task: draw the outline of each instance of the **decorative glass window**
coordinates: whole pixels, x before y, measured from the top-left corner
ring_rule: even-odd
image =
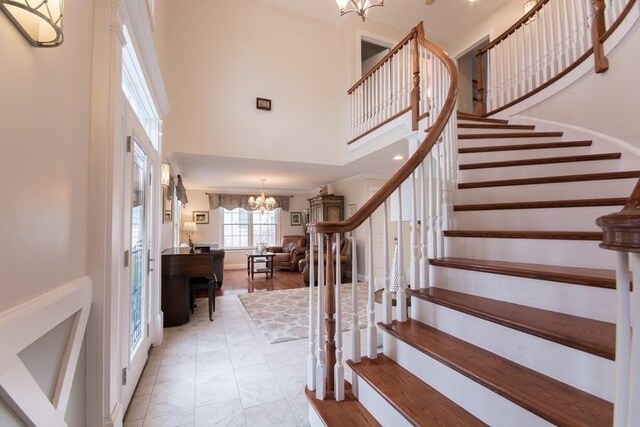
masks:
[[[223,218],[222,223],[224,248],[250,248],[255,247],[259,242],[271,246],[276,244],[278,219],[278,209],[271,211],[267,211],[262,214],[258,211],[250,211],[240,208],[229,210],[221,208]]]

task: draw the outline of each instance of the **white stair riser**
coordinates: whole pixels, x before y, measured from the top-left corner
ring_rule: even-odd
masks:
[[[458,153],[458,160],[460,164],[471,163],[517,160],[525,158],[538,158],[560,156],[583,155],[609,152],[600,148],[598,151],[591,150],[591,147],[567,147],[565,148],[553,148],[525,150],[514,150],[468,153]]]
[[[309,407],[308,412],[309,410],[309,426],[312,427],[326,427],[326,426],[319,414],[317,413],[313,407],[313,405],[309,404],[308,407]]]
[[[537,308],[608,322],[615,322],[616,312],[611,308],[616,306],[615,290],[588,286],[511,276],[445,267],[431,266],[434,279],[434,286],[454,291]]]
[[[395,426],[410,427],[412,424],[407,421],[403,416],[363,379],[355,374],[354,381],[357,381],[358,395],[358,400],[376,419],[382,426]]]
[[[541,143],[562,142],[564,137],[543,137],[537,136],[535,137],[502,138],[487,138],[465,139],[457,139],[457,148],[473,147],[492,146],[512,145],[521,144]]]
[[[540,231],[562,230],[567,231],[598,231],[602,230],[596,225],[596,218],[621,210],[622,206],[604,206],[599,207],[546,208],[542,209],[509,209],[474,211],[460,211],[454,213],[454,229],[495,230],[517,230]]]
[[[433,387],[463,408],[484,422],[495,427],[530,427],[551,426],[548,422],[463,375],[390,335],[385,333],[385,354],[428,384]]]
[[[562,175],[614,172],[619,171],[620,161],[616,159],[614,160],[604,160],[558,163],[516,166],[459,170],[458,177],[460,183],[468,182],[528,178]]]
[[[445,237],[445,256],[462,258],[483,259],[489,259],[501,261],[593,268],[615,269],[615,253],[599,248],[597,241],[588,241],[537,239],[487,238],[455,237]]]
[[[630,179],[617,179],[597,181],[568,182],[544,184],[523,185],[461,189],[456,189],[456,204],[489,203],[554,200],[575,199],[600,198],[628,197],[639,179],[632,178]]]
[[[491,352],[565,383],[612,402],[614,394],[615,365],[613,361],[597,356],[486,320],[416,298],[412,298],[412,317],[422,322]]]

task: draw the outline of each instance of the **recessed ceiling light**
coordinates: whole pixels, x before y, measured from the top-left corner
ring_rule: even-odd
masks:
[[[395,160],[400,160],[404,159],[404,156],[400,155],[397,155],[392,158]]]

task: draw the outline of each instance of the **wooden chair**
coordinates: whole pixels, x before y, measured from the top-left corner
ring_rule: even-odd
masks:
[[[217,278],[214,271],[212,278],[206,277],[198,277],[190,279],[190,295],[191,311],[192,315],[196,306],[195,301],[195,295],[196,291],[201,290],[208,290],[208,297],[209,317],[210,321],[213,321],[213,313],[215,310],[215,285],[217,282]]]

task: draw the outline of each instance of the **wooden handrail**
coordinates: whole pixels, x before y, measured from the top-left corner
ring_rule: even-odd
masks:
[[[536,13],[542,9],[544,5],[548,3],[551,0],[539,0],[537,4],[527,13],[508,29],[485,46],[478,50],[476,56],[479,56],[483,54],[506,39],[514,32],[519,28],[529,21]]]
[[[603,240],[599,247],[606,249],[617,251],[640,253],[640,181],[638,181],[632,193],[623,209],[619,212],[600,217],[595,223],[603,229]]]
[[[358,80],[347,92],[349,95],[368,79],[392,57],[396,54],[417,35],[418,27],[423,26],[421,21],[417,26],[413,28],[409,34],[404,38],[395,46],[391,49],[389,53],[382,58],[376,65]]]
[[[451,58],[440,48],[425,38],[423,26],[421,22],[417,27],[417,39],[422,46],[429,50],[443,62],[450,76],[450,82],[446,99],[441,112],[436,119],[425,139],[416,151],[392,178],[349,219],[342,221],[308,223],[307,228],[310,233],[343,233],[351,231],[357,228],[374,213],[411,174],[422,162],[440,137],[446,126],[451,115],[454,111],[457,97],[458,83],[457,67]]]

